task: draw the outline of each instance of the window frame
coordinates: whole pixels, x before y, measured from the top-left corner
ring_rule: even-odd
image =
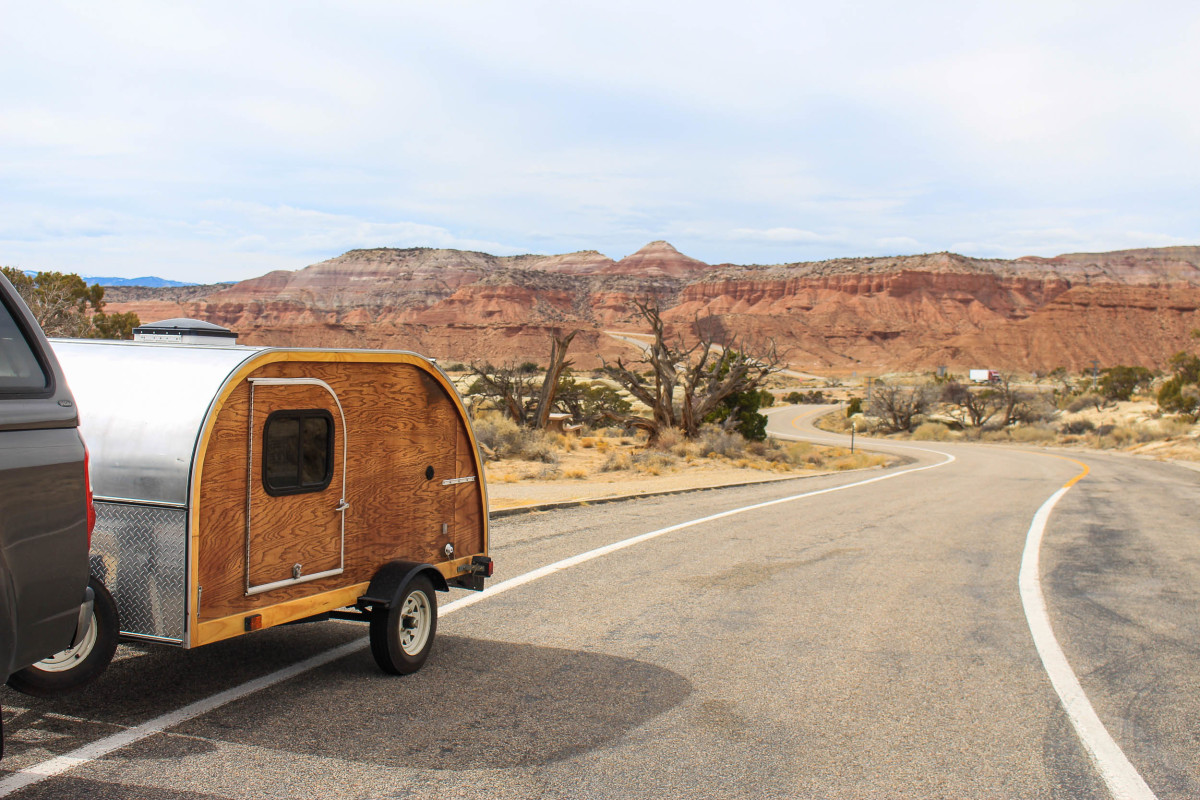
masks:
[[[0,394],[6,398],[19,399],[39,399],[53,397],[57,389],[55,371],[51,368],[42,344],[43,339],[35,334],[30,327],[31,314],[24,313],[18,296],[12,299],[0,286],[0,302],[11,319],[42,373],[44,384],[37,388],[0,385]]]
[[[271,412],[263,424],[261,437],[262,451],[260,477],[263,488],[268,495],[273,497],[322,492],[331,485],[335,469],[335,448],[337,439],[334,420],[330,410],[310,408],[308,409],[282,409]],[[299,421],[298,431],[296,474],[297,485],[280,487],[272,486],[268,479],[268,458],[269,442],[267,434],[272,423],[283,418]],[[324,478],[318,483],[303,484],[301,476],[304,457],[303,448],[303,420],[311,418],[325,419],[327,425]]]

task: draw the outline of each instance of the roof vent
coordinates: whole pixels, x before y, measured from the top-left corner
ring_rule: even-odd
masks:
[[[207,345],[236,345],[237,334],[227,328],[205,321],[187,318],[175,318],[138,326],[133,329],[133,340],[141,342],[162,342]]]

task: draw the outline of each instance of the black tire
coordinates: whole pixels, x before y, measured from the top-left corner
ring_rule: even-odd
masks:
[[[110,663],[118,643],[119,624],[117,607],[110,593],[98,578],[92,576],[88,582],[94,593],[93,613],[90,627],[77,645],[14,673],[8,679],[9,686],[23,693],[38,697],[54,697],[81,689],[100,675]]]
[[[372,654],[381,669],[388,674],[411,674],[421,669],[431,651],[437,628],[437,600],[432,584],[425,575],[417,575],[403,588],[395,602],[389,608],[373,607],[370,623],[370,641]]]

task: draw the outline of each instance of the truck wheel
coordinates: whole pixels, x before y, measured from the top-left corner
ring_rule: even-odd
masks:
[[[386,608],[377,606],[373,609],[370,624],[370,643],[373,656],[381,669],[389,674],[410,674],[419,670],[425,662],[432,647],[437,627],[437,603],[432,584],[427,577],[418,574],[399,593],[396,601]]]
[[[94,593],[93,610],[90,626],[74,646],[16,672],[9,677],[8,686],[26,694],[39,697],[52,697],[78,690],[96,678],[105,670],[112,658],[118,642],[119,628],[117,607],[110,593],[99,579],[91,577],[88,582]]]

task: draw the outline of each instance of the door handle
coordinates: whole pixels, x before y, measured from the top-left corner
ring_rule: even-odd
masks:
[[[344,498],[341,498],[337,507],[335,508],[335,512],[343,512],[349,508],[350,506],[345,500]]]

